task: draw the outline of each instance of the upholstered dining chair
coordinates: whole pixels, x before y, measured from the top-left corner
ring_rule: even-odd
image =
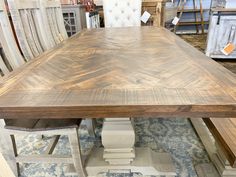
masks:
[[[141,24],[140,18],[141,16],[141,5],[142,1],[140,0],[103,0],[104,15],[105,21],[105,27],[121,27],[140,26]]]

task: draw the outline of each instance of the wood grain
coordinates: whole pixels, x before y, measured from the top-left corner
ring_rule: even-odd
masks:
[[[231,166],[234,168],[236,168],[236,119],[231,118],[225,119],[217,119],[212,118],[208,119],[204,119],[205,122],[209,129],[212,133],[216,140],[219,144]]]
[[[159,116],[172,117],[236,117],[236,79],[235,75],[188,44],[164,28],[150,27],[135,27],[133,28],[97,29],[84,31],[70,39],[66,40],[54,50],[30,62],[19,70],[5,79],[0,84],[0,113],[2,118],[44,118],[115,117]]]

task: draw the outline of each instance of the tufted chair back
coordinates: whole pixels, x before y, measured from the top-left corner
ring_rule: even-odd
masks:
[[[140,0],[103,0],[103,4],[105,21],[105,27],[121,27],[140,26],[141,24],[140,20],[141,12],[141,5],[142,1]]]

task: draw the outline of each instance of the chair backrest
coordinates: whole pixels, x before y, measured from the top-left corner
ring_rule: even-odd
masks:
[[[35,23],[34,14],[35,13],[39,10],[39,5],[37,0],[8,0],[8,4],[11,15],[13,22],[17,38],[21,49],[26,60],[32,59],[39,55],[39,54],[43,52],[43,48],[39,38],[39,31],[37,31]]]
[[[26,59],[31,59],[37,56],[43,52],[55,46],[55,45],[68,38],[65,28],[63,19],[62,14],[60,1],[54,0],[8,0],[9,10],[10,10],[18,40],[20,44],[21,49]]]
[[[0,39],[1,51],[0,51],[2,55],[0,55],[0,65],[1,73],[6,74],[13,69],[14,69],[24,64],[25,62],[17,46],[9,20],[6,10],[4,2],[4,0],[0,0]],[[8,67],[6,66],[8,63]]]
[[[141,5],[142,1],[140,0],[103,0],[103,4],[105,21],[105,27],[121,27],[140,26],[141,24],[140,18],[141,16]]]
[[[64,40],[68,38],[68,36],[65,27],[62,12],[60,0],[40,0],[41,7],[41,11],[42,15],[45,19],[48,19],[49,27],[54,39],[57,44]]]

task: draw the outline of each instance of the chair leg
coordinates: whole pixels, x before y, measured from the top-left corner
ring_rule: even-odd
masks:
[[[6,122],[2,119],[0,119],[0,149],[1,153],[7,162],[16,177],[18,174],[18,172],[16,163],[14,153],[14,151],[11,145],[12,142],[10,136],[6,130],[4,129],[5,123]]]
[[[16,142],[15,137],[14,135],[10,135],[12,143],[13,151],[14,153],[14,157],[17,157],[18,155]],[[19,177],[20,175],[20,167],[18,162],[16,162],[16,170]]]
[[[95,119],[86,119],[85,121],[86,127],[87,125],[88,132],[90,136],[95,137],[95,125],[96,127],[95,123]]]
[[[76,128],[75,127],[72,131],[74,132],[68,135],[70,143],[72,156],[75,168],[76,171],[79,176],[80,177],[86,177],[87,175],[86,176],[86,171],[85,171],[83,163],[80,149],[80,145],[78,133]]]

